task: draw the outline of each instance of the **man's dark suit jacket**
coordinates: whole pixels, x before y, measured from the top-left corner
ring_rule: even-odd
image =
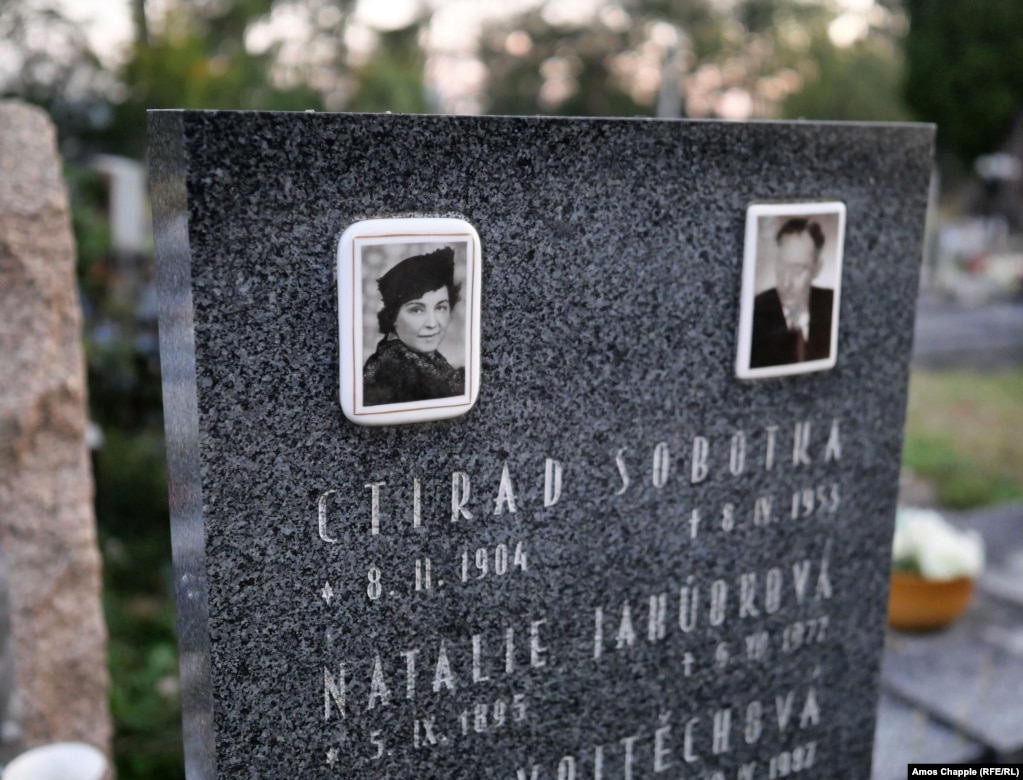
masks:
[[[754,304],[752,343],[750,363],[751,368],[799,363],[798,352],[801,335],[798,330],[788,330],[780,299],[774,287],[756,296]],[[813,287],[810,294],[809,309],[810,316],[809,337],[804,343],[803,360],[807,361],[825,359],[830,355],[832,314],[833,308],[833,290]]]

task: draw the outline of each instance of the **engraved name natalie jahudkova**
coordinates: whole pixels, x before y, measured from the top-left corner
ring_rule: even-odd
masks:
[[[759,378],[803,373],[833,368],[837,358],[838,318],[845,216],[844,204],[836,203],[757,204],[750,206],[747,213],[741,309],[736,369],[739,378]]]
[[[479,312],[479,241],[474,230],[464,221],[451,219],[395,219],[358,222],[345,232],[339,248],[339,272],[341,349],[341,400],[346,416],[356,423],[371,425],[403,423],[447,418],[463,414],[473,405],[478,388]]]

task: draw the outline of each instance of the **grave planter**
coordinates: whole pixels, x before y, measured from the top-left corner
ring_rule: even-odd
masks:
[[[896,571],[892,573],[888,620],[890,627],[901,630],[921,631],[938,629],[950,624],[965,612],[973,596],[973,580],[967,576],[945,581],[928,580],[920,575]]]

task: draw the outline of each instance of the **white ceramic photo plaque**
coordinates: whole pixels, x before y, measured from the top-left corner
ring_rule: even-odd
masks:
[[[480,378],[480,304],[481,250],[478,234],[468,222],[455,218],[396,218],[358,221],[346,229],[339,242],[337,271],[339,300],[340,364],[340,400],[345,417],[359,425],[389,425],[447,419],[467,413],[477,400]]]
[[[833,368],[837,360],[840,297],[846,210],[842,202],[804,202],[779,204],[753,204],[748,207],[745,227],[743,273],[735,375],[742,379],[756,379],[807,373]]]

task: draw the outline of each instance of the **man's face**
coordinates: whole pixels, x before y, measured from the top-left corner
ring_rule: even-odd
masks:
[[[783,236],[779,245],[776,267],[777,288],[778,294],[785,309],[806,307],[812,282],[819,272],[821,263],[815,246],[809,234],[805,233],[787,234]]]

